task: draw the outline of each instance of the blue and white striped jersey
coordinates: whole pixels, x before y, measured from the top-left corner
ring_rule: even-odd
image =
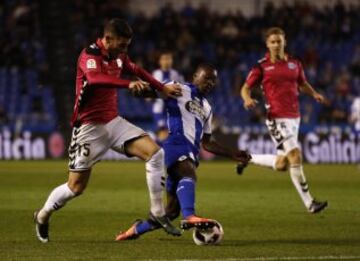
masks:
[[[197,154],[199,152],[201,140],[204,133],[211,134],[212,110],[210,105],[206,98],[200,93],[195,85],[188,83],[184,84],[180,84],[182,91],[182,96],[175,99],[172,98],[165,100],[165,104],[168,120],[167,120],[169,132],[169,137],[167,142],[176,145],[190,145],[193,152]]]

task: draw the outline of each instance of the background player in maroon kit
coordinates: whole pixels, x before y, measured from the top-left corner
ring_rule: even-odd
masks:
[[[306,207],[310,213],[316,213],[327,207],[327,202],[321,202],[314,200],[310,193],[303,170],[301,152],[297,140],[300,121],[299,104],[298,100],[299,90],[309,95],[322,104],[325,100],[323,96],[314,90],[307,81],[300,61],[286,54],[284,50],[286,43],[284,31],[280,28],[275,27],[269,29],[266,33],[266,45],[269,51],[250,72],[241,90],[241,95],[244,101],[244,106],[247,110],[256,107],[257,101],[251,97],[251,88],[261,84],[266,101],[267,117],[266,124],[269,130],[270,135],[276,146],[277,151],[277,155],[265,155],[251,154],[252,158],[250,162],[257,165],[268,167],[281,171],[285,171],[290,167],[290,175],[294,185]],[[238,173],[241,174],[246,164],[239,163],[238,168]]]
[[[175,97],[181,95],[181,88],[174,84],[164,86],[143,69],[132,63],[126,53],[132,37],[132,29],[125,21],[118,19],[112,19],[105,25],[103,37],[82,51],[78,59],[76,83],[76,98],[72,120],[73,130],[72,138],[69,150],[69,177],[66,183],[55,188],[50,194],[42,209],[34,213],[37,236],[41,242],[48,242],[49,238],[48,231],[50,215],[65,205],[67,201],[81,194],[86,187],[90,176],[92,166],[101,159],[102,155],[109,149],[131,156],[136,156],[146,162],[146,175],[150,196],[151,209],[150,214],[154,220],[160,224],[169,234],[180,235],[180,231],[173,227],[166,217],[162,198],[163,186],[165,181],[164,166],[164,157],[163,150],[141,129],[133,125],[118,115],[117,96],[117,88],[128,88],[134,93],[143,91],[150,86],[161,92],[167,97]],[[123,71],[133,74],[142,79],[135,81],[120,79]]]

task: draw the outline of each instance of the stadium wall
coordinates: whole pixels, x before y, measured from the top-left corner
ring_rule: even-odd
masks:
[[[300,134],[299,138],[303,153],[304,160],[309,163],[335,163],[352,164],[360,162],[360,134],[349,130],[342,130],[336,127],[329,128],[320,128]],[[68,135],[57,132],[46,134],[38,134],[26,131],[16,135],[9,130],[3,129],[0,133],[0,160],[31,160],[67,158],[67,153]],[[218,131],[214,134],[217,139],[221,140],[222,144],[235,148],[246,149],[253,153],[266,154],[271,153],[275,153],[275,148],[265,128],[259,127],[246,127],[239,133],[225,133],[222,131]],[[104,156],[103,160],[120,160],[129,159],[124,156],[110,150]],[[213,155],[203,152],[202,157],[209,160],[214,159]]]
[[[272,2],[276,6],[280,6],[285,3],[289,5],[293,5],[299,2],[298,0],[271,0],[273,1],[265,0],[207,0],[205,5],[205,1],[201,0],[166,0],[168,1],[160,0],[147,0],[145,6],[143,0],[132,0],[128,2],[129,8],[133,13],[142,13],[149,17],[155,15],[159,10],[159,9],[168,4],[171,4],[174,9],[175,10],[179,11],[190,2],[192,7],[206,6],[209,10],[220,13],[220,14],[233,13],[238,11],[242,12],[244,16],[249,17],[261,14],[264,9],[264,7],[268,2]],[[318,0],[316,1],[306,1],[314,6],[321,8],[328,6],[334,6],[339,0]],[[359,0],[347,0],[343,1],[344,5],[349,8],[352,5],[359,5]]]

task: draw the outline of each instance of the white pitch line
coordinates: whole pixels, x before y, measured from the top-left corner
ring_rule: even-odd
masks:
[[[278,261],[276,260],[283,261],[304,260],[360,260],[360,256],[336,256],[330,255],[332,256],[284,256],[264,257],[260,257],[238,258],[231,258],[217,259],[219,258],[213,259],[173,259],[176,261]],[[161,259],[149,259],[149,261],[159,260],[163,260]]]
[[[220,259],[216,259],[214,260],[231,261],[275,261],[277,260],[282,261],[303,260],[360,260],[360,256],[302,256],[304,257],[298,256],[282,256],[284,257],[278,256],[280,257],[263,257],[243,258],[238,258]]]

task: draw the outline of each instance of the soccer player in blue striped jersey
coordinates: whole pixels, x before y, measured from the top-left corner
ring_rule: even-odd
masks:
[[[179,72],[172,68],[173,66],[173,56],[172,52],[166,50],[161,52],[159,58],[158,62],[159,64],[159,68],[155,70],[152,74],[154,78],[158,80],[159,82],[164,83],[171,81],[179,82],[183,82],[183,76]],[[156,130],[157,141],[160,145],[168,137],[167,118],[164,99],[160,98],[156,98],[153,103],[152,110],[154,123]]]
[[[215,154],[228,157],[241,162],[247,162],[251,159],[249,155],[246,151],[236,150],[231,150],[220,145],[212,138],[211,133],[212,110],[210,105],[205,96],[215,88],[217,77],[217,71],[212,65],[206,64],[201,64],[196,70],[194,74],[192,83],[180,84],[183,94],[181,97],[168,99],[165,102],[168,118],[169,135],[163,144],[163,148],[165,152],[165,161],[168,175],[166,187],[167,195],[166,215],[172,220],[178,217],[181,211],[183,218],[180,225],[184,229],[188,229],[193,227],[204,228],[210,227],[214,225],[214,220],[197,216],[195,212],[195,202],[196,168],[199,163],[199,157],[200,143],[204,149]],[[142,234],[161,227],[151,218],[147,220],[137,220],[127,231],[119,233],[115,240],[119,241],[138,238]]]

